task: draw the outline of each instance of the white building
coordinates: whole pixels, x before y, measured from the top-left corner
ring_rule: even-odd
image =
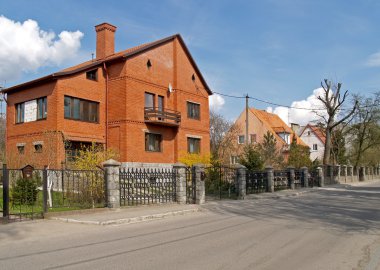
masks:
[[[323,160],[324,151],[325,137],[324,132],[318,127],[314,125],[308,124],[301,131],[299,135],[302,140],[310,147],[310,157],[312,161],[316,160],[317,159],[321,161]]]

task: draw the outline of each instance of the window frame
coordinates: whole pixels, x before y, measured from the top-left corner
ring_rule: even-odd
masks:
[[[156,100],[155,102],[156,97],[156,94],[149,92],[144,92],[144,108],[149,108],[153,109],[155,108]],[[152,106],[147,106],[147,96],[151,96],[152,98],[153,103]]]
[[[96,101],[89,100],[70,96],[65,95],[64,98],[64,119],[85,122],[90,123],[99,124],[100,120],[99,109],[100,103]],[[69,115],[67,115],[66,105],[66,101],[69,101]],[[90,120],[94,114],[93,113],[94,107],[92,106],[95,106],[95,113],[96,119],[93,121]],[[85,110],[87,107],[87,112],[85,115]],[[87,119],[86,117],[87,114]]]
[[[238,140],[238,144],[244,144],[245,142],[245,135],[238,135],[237,142]],[[241,136],[243,138],[243,142],[240,141]]]
[[[187,137],[187,152],[191,154],[200,154],[201,152],[201,138],[189,137]],[[196,142],[198,143],[197,148],[198,146],[198,151],[190,151],[190,146],[191,140],[193,143]]]
[[[47,96],[42,96],[44,97],[40,97],[28,100],[21,102],[15,104],[15,124],[20,124],[25,123],[25,103],[31,101],[35,100],[37,105],[36,116],[36,120],[27,122],[33,122],[37,121],[46,120],[47,119],[48,109],[48,105]],[[42,111],[41,118],[39,115],[41,111],[41,109],[40,104],[42,107]]]
[[[43,151],[43,144],[39,143],[38,144],[34,144],[34,153],[42,153]]]
[[[313,144],[313,151],[318,151],[318,144]]]
[[[186,105],[187,111],[187,118],[190,119],[197,120],[201,120],[201,114],[200,103],[198,103],[191,101],[187,101],[187,107]],[[195,112],[194,114],[194,110],[195,108]]]
[[[157,152],[162,152],[162,144],[163,138],[162,134],[158,133],[149,132],[145,132],[144,138],[145,144],[145,151],[148,152],[154,152],[159,153]],[[150,136],[153,136],[154,138],[154,143],[153,145],[154,149],[152,150],[150,150]],[[156,139],[159,138],[158,143],[158,150],[156,147]]]
[[[86,79],[93,81],[98,81],[98,69],[92,69],[94,70],[87,71],[86,74]],[[94,79],[92,76],[89,75],[94,73],[95,75]]]
[[[17,146],[18,154],[23,155],[25,154],[25,145],[17,145],[16,148]]]

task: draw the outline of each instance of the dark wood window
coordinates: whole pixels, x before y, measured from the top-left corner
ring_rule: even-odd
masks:
[[[46,119],[47,117],[47,97],[45,97],[37,99],[37,120]]]
[[[97,70],[95,70],[97,69],[86,72],[86,77],[87,79],[97,81]]]
[[[145,108],[154,108],[155,106],[155,95],[147,92],[145,92]]]
[[[36,144],[34,145],[35,151],[35,153],[42,153],[43,148],[42,144]]]
[[[188,152],[191,153],[200,153],[200,139],[198,138],[193,138],[189,137],[188,139],[187,137],[188,147]]]
[[[164,97],[159,95],[158,98],[158,110],[160,111],[164,111]]]
[[[18,103],[20,104],[16,104],[16,123],[23,123],[24,121],[24,112],[25,114],[24,105],[26,103]]]
[[[25,152],[25,146],[24,145],[21,145],[17,146],[17,147],[19,155],[20,154],[24,154]]]
[[[67,119],[77,120],[95,123],[99,123],[99,103],[82,99],[66,96],[64,98],[64,117]]]
[[[250,134],[250,142],[252,143],[256,143],[257,141],[256,134]]]
[[[42,97],[37,99],[36,99],[25,102],[19,103],[15,105],[15,109],[16,111],[15,116],[16,123],[24,123],[25,121],[25,104],[27,103],[36,104],[37,108],[36,113],[35,115],[27,115],[29,116],[27,121],[29,122],[39,120],[46,119],[47,117],[47,97]]]
[[[200,104],[195,103],[191,102],[187,102],[187,112],[188,118],[199,120],[200,118]]]
[[[161,152],[161,147],[162,135],[160,134],[149,133],[145,133],[145,150],[151,152]]]

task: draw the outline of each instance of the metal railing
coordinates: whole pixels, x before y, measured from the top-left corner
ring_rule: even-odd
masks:
[[[120,189],[120,202],[121,206],[125,206],[145,204],[166,203],[176,201],[176,182],[177,172],[175,169],[163,168],[121,168],[119,173]]]
[[[267,172],[263,171],[247,171],[246,178],[246,194],[263,193],[268,191],[268,183]]]

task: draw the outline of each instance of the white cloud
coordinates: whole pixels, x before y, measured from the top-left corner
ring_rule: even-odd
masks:
[[[369,56],[366,62],[366,65],[370,67],[376,67],[380,66],[380,52],[376,52],[378,53],[375,53]]]
[[[16,79],[24,72],[36,72],[40,67],[45,66],[59,65],[66,61],[75,57],[81,45],[80,41],[83,36],[83,32],[77,31],[73,32],[63,31],[59,34],[57,39],[54,32],[41,30],[36,21],[29,19],[22,23],[13,21],[3,16],[0,16],[0,81]]]
[[[218,111],[222,108],[225,103],[225,101],[223,97],[220,95],[215,93],[209,97],[209,103],[210,109],[215,110],[213,111]]]
[[[293,102],[290,107],[294,107],[294,108],[280,107],[273,108],[268,106],[267,111],[279,115],[282,120],[289,125],[291,123],[296,123],[302,125],[306,125],[307,123],[320,120],[320,114],[326,114],[326,112],[322,110],[318,110],[318,114],[312,110],[319,109],[323,108],[321,101],[317,98],[322,94],[323,88],[319,88],[314,90],[312,95],[310,95],[307,99]],[[304,108],[310,110],[298,109],[294,109],[297,108]]]

